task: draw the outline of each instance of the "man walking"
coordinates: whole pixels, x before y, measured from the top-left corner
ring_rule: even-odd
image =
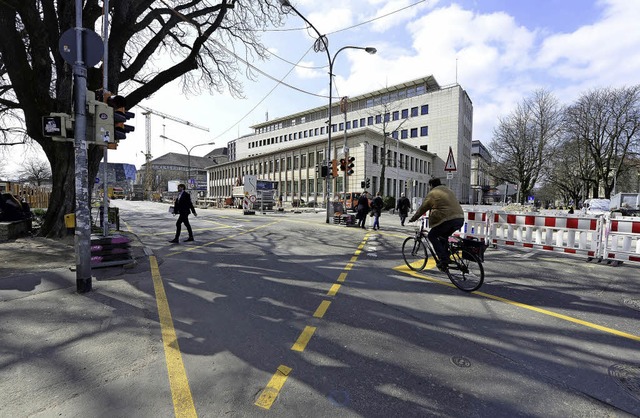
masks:
[[[399,216],[401,221],[401,226],[404,226],[407,217],[411,206],[410,201],[405,195],[405,193],[401,193],[401,197],[398,201],[398,203],[396,208],[399,212]]]
[[[176,231],[175,238],[169,242],[178,244],[181,231],[181,224],[184,224],[187,229],[189,235],[185,242],[194,240],[192,229],[188,218],[191,211],[195,217],[197,214],[191,200],[190,194],[186,190],[186,186],[183,184],[179,184],[178,187],[179,194],[174,203],[174,215],[178,213],[179,217],[176,223]]]

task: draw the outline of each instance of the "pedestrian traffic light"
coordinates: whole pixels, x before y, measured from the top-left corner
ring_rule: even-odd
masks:
[[[370,188],[370,178],[366,178],[366,183],[365,185],[367,189]]]
[[[365,181],[361,181],[361,188],[364,189],[365,189],[366,185],[366,182]]]
[[[351,157],[348,159],[348,163],[346,167],[346,173],[347,175],[351,175],[354,173],[354,169],[353,171],[355,165],[354,160],[355,162],[355,157]]]
[[[338,170],[337,163],[338,163],[336,159],[334,159],[331,161],[332,165],[332,176],[334,177],[338,177]]]
[[[321,177],[327,177],[328,173],[328,168],[327,166],[323,164],[320,168]]]
[[[115,141],[114,134],[114,130],[113,109],[107,105],[103,99],[104,95],[102,91],[95,92],[88,90],[86,96],[88,112],[91,116],[87,122],[87,139],[98,144],[107,144]],[[109,96],[111,95],[107,92]]]
[[[342,158],[341,160],[340,158],[340,170],[342,171],[346,171],[346,168],[347,164],[346,159]]]

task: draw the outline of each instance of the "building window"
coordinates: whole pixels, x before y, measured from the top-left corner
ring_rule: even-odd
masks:
[[[382,115],[376,115],[375,118],[375,122],[376,124],[380,124],[382,121]]]
[[[294,166],[293,168],[294,170],[299,168],[299,158],[297,155],[294,159]]]
[[[344,128],[348,130],[351,129],[351,122],[349,121],[346,122],[346,128]]]
[[[428,136],[428,126],[422,126],[420,129],[420,136]]]
[[[392,132],[392,138],[394,139],[398,139],[398,131],[396,130]]]
[[[408,131],[406,129],[402,129],[404,130],[401,130],[401,139],[407,139],[408,137]]]
[[[286,170],[291,170],[292,161],[291,157],[287,157],[286,160]]]
[[[378,163],[378,147],[374,145],[373,147],[372,162],[374,163]]]
[[[416,138],[418,135],[418,129],[416,128],[412,128],[410,133],[410,137],[412,138]]]
[[[429,106],[428,104],[426,105],[422,105],[421,108],[421,115],[425,115],[429,113]]]
[[[354,130],[356,128],[358,128],[358,121],[357,119],[352,121],[353,126]]]
[[[408,109],[403,109],[401,112],[401,118],[403,119],[407,119],[408,117]]]
[[[365,118],[361,118],[360,121],[360,126],[363,127],[365,126]]]
[[[390,113],[385,113],[384,117],[384,121],[387,122],[389,122],[390,118]]]
[[[344,123],[340,122],[342,123],[339,123],[339,131],[343,131],[344,129]]]
[[[374,116],[369,116],[367,119],[367,125],[373,125],[374,118],[372,117]]]
[[[418,116],[418,107],[412,107],[411,110],[411,116],[414,117]]]
[[[399,111],[394,111],[392,114],[392,120],[395,121],[399,119]]]

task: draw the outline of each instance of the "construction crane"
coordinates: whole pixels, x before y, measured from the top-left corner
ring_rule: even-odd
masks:
[[[154,115],[198,129],[209,132],[209,128],[204,127],[185,120],[180,119],[175,117],[138,104],[137,106],[144,110],[142,113],[145,117],[145,133],[146,137],[145,140],[146,144],[145,161],[145,174],[144,185],[148,200],[152,200],[152,184],[151,161],[152,156],[151,153],[151,115]]]

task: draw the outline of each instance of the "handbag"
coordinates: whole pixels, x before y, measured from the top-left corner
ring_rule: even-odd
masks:
[[[175,206],[170,206],[169,209],[169,213],[171,214],[175,214],[174,207]]]

